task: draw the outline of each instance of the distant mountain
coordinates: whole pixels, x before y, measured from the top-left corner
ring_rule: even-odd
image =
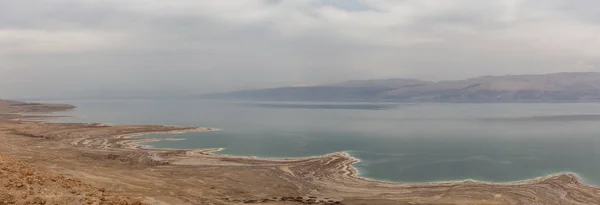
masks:
[[[10,100],[6,100],[0,99],[0,113],[12,113],[35,112],[48,112],[63,111],[75,108],[75,106],[64,104],[49,104],[39,103],[23,102]]]
[[[211,94],[200,96],[204,98],[232,99],[243,100],[287,101],[379,101],[385,93],[396,90],[400,88],[416,86],[421,86],[433,83],[434,82],[424,81],[413,79],[386,79],[384,80],[354,80],[345,82],[312,86],[308,86],[286,87],[256,90],[237,91],[235,92]]]
[[[487,76],[463,80],[434,82],[411,79],[360,80],[314,86],[298,87],[289,87],[255,90],[250,90],[207,95],[201,96],[207,98],[235,99],[244,100],[301,101],[375,101],[398,102],[600,102],[600,73],[553,73],[555,74],[529,75]]]

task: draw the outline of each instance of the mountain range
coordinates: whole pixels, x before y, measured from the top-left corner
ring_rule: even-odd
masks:
[[[600,73],[588,72],[584,73],[560,73],[532,75],[485,76],[461,80],[435,82],[415,79],[354,80],[345,82],[308,86],[283,87],[254,90],[247,90],[224,93],[210,94],[199,96],[203,98],[272,101],[323,101],[332,102],[336,101],[343,102],[600,102]]]

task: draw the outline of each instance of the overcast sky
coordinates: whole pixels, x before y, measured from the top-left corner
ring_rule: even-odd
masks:
[[[296,0],[0,0],[0,98],[43,97],[78,95],[95,95],[107,92],[122,93],[162,93],[171,91],[201,93],[263,87],[312,84],[353,79],[388,78],[420,78],[430,80],[444,80],[491,75],[587,71],[600,71],[600,1],[594,0]]]

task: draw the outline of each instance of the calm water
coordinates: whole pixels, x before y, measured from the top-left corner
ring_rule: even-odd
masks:
[[[155,142],[148,145],[160,148],[225,148],[222,154],[257,156],[262,157],[303,157],[345,151],[362,160],[356,165],[362,176],[382,180],[408,182],[422,182],[469,179],[499,182],[522,180],[560,172],[574,172],[580,174],[589,184],[600,185],[600,104],[373,104],[289,103],[277,104],[271,103],[227,102],[192,100],[118,100],[112,101],[66,101],[79,107],[69,114],[80,118],[60,120],[74,122],[106,122],[114,124],[161,124],[211,127],[223,129],[215,132],[178,134],[174,136],[188,140]],[[150,137],[165,137],[154,135]]]

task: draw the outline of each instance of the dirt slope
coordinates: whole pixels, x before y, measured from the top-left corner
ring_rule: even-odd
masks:
[[[141,205],[142,203],[129,197],[120,197],[109,193],[104,189],[94,187],[79,180],[69,178],[44,170],[39,170],[24,162],[4,155],[0,155],[0,205],[17,204],[97,204]]]

